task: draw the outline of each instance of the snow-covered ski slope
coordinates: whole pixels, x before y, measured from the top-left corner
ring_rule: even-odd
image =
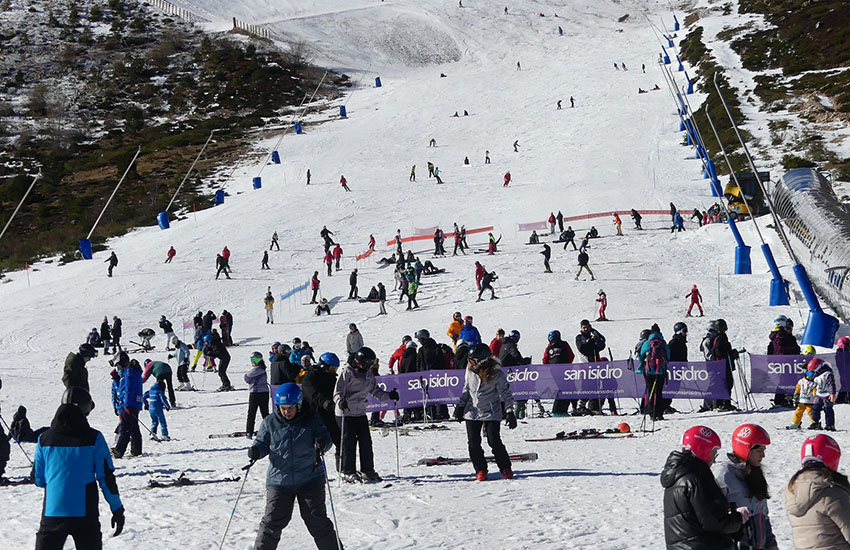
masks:
[[[230,376],[238,389],[251,352],[299,336],[318,350],[343,354],[348,322],[356,322],[384,365],[403,335],[425,327],[441,342],[453,311],[470,314],[488,342],[498,328],[521,330],[520,350],[539,362],[550,330],[558,328],[571,343],[582,318],[595,318],[594,300],[599,287],[608,292],[610,322],[596,325],[608,338],[613,358],[627,357],[640,330],[657,321],[668,337],[685,312],[684,295],[694,282],[703,290],[708,318],[725,317],[734,347],[763,351],[773,317],[783,312],[802,324],[796,308],[767,308],[769,274],[750,223],[740,225],[746,242],[754,246],[752,276],[732,276],[734,242],[726,226],[717,225],[670,235],[668,217],[644,218],[645,231],[636,233],[624,215],[624,237],[615,237],[609,216],[594,222],[603,235],[589,251],[597,282],[574,281],[576,254],[553,246],[552,274],[544,274],[539,246],[524,246],[528,233],[515,233],[515,223],[539,221],[560,210],[567,216],[619,209],[707,208],[712,201],[692,151],[683,146],[674,107],[655,62],[660,47],[640,13],[671,23],[667,2],[512,2],[507,16],[501,4],[468,0],[462,10],[453,2],[274,2],[214,0],[193,3],[208,18],[225,25],[232,15],[308,41],[329,66],[348,67],[358,85],[345,99],[349,119],[305,127],[305,135],[285,137],[279,149],[284,163],[264,168],[262,190],[250,188],[259,165],[239,165],[225,204],[174,223],[167,232],[149,226],[109,242],[121,260],[113,278],[106,278],[106,253],[62,267],[41,261],[29,273],[13,273],[0,290],[0,357],[3,415],[8,422],[18,404],[26,404],[33,427],[49,423],[62,392],[61,373],[64,358],[105,315],[123,317],[125,341],[166,314],[178,327],[198,310],[231,311],[235,318]],[[658,548],[663,542],[659,469],[687,426],[702,422],[720,432],[727,450],[732,429],[751,420],[768,427],[774,441],[766,461],[774,526],[782,548],[790,547],[790,531],[779,496],[794,468],[804,434],[785,432],[791,413],[671,415],[654,435],[632,439],[530,443],[523,440],[586,427],[610,428],[623,418],[531,419],[503,435],[510,452],[539,452],[538,462],[515,464],[516,481],[476,483],[469,466],[404,467],[424,456],[465,456],[463,426],[399,438],[403,477],[390,487],[332,485],[342,541],[350,549],[473,548]],[[118,481],[129,519],[123,535],[105,542],[107,548],[216,548],[238,489],[234,483],[146,490],[147,474],[183,471],[197,479],[229,476],[247,462],[245,439],[207,439],[208,434],[244,430],[247,392],[210,393],[220,383],[214,374],[193,373],[194,383],[207,392],[177,394],[182,408],[167,414],[172,443],[145,442],[144,457],[117,461]],[[417,312],[406,312],[391,299],[389,315],[377,317],[377,305],[341,300],[330,317],[316,318],[304,295],[277,302],[275,326],[265,324],[262,299],[269,285],[277,297],[320,271],[324,298],[346,297],[354,254],[364,252],[371,232],[382,246],[400,228],[404,234],[439,224],[448,232],[453,221],[471,228],[493,225],[503,237],[498,256],[480,254],[432,260],[448,273],[423,279]],[[33,547],[43,492],[31,486],[2,489],[0,534],[5,546]],[[264,461],[251,471],[224,548],[250,549],[264,505]],[[88,364],[96,407],[89,420],[111,440],[116,418],[110,410],[108,364],[102,356]],[[345,249],[344,271],[325,277],[319,231],[326,224]],[[499,273],[498,300],[475,303],[474,260]],[[377,470],[385,476],[396,473],[395,439],[374,434]],[[359,265],[361,295],[380,280],[392,290],[391,269],[378,269],[372,257]],[[297,515],[281,540],[287,548],[310,548],[311,539]],[[214,257],[226,244],[232,252],[233,280],[214,280]],[[259,271],[262,252],[277,229],[283,250],[270,253],[271,271]],[[22,476],[30,469],[20,450],[14,447],[7,475]],[[705,322],[692,318],[690,354],[696,357]],[[777,241],[771,244],[785,275],[790,276],[788,261]],[[443,186],[426,177],[428,160],[440,167]],[[430,240],[412,247],[423,260],[432,258]],[[845,406],[837,407],[839,429],[850,420]],[[171,244],[178,250],[173,264],[162,264]],[[257,152],[267,153],[277,137],[256,144]],[[673,405],[686,413],[699,405],[684,400]],[[152,358],[165,360],[160,334]],[[337,182],[344,173],[353,192],[345,193]],[[417,183],[407,182],[411,164],[417,165]],[[484,236],[470,237],[473,248],[484,248]],[[509,188],[501,186],[506,171],[514,177]],[[311,168],[313,184],[305,186],[305,169]],[[622,411],[635,411],[634,403],[621,402]],[[614,71],[613,63],[625,63],[629,71]],[[658,83],[663,90],[638,95]],[[575,223],[581,235],[590,223]],[[640,416],[625,419],[637,428]],[[482,164],[487,149],[493,164]],[[110,524],[103,505],[102,525]]]

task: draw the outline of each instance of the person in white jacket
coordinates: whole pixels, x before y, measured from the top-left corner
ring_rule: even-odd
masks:
[[[388,392],[378,386],[372,369],[377,363],[377,358],[372,348],[362,347],[355,353],[350,355],[346,366],[339,371],[333,395],[335,411],[341,432],[341,475],[343,480],[350,483],[367,481],[372,482],[383,481],[374,468],[374,458],[369,423],[366,415],[367,395],[371,394],[381,401],[399,400],[398,392],[394,389]],[[360,448],[360,473],[356,468],[356,452],[358,444]]]
[[[356,324],[350,322],[349,328],[349,332],[346,337],[346,350],[348,355],[350,356],[358,352],[364,345],[362,334],[358,331]]]
[[[502,419],[502,401],[506,412],[506,418],[509,429],[516,429],[517,423],[513,409],[513,398],[505,373],[500,369],[498,360],[493,357],[489,346],[482,343],[474,346],[469,352],[462,396],[454,412],[454,419],[458,421],[465,420],[467,434],[469,455],[476,472],[477,481],[484,481],[488,479],[487,464],[481,442],[481,433],[483,428],[499,469],[504,479],[511,479],[513,475],[510,458],[500,436],[500,423]]]

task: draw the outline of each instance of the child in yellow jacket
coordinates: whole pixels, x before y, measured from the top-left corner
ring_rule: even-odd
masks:
[[[792,423],[787,429],[800,429],[802,419],[804,412],[807,412],[811,421],[814,422],[812,412],[817,385],[814,380],[814,371],[807,371],[804,377],[799,380],[796,386],[794,396],[794,402],[797,404]]]

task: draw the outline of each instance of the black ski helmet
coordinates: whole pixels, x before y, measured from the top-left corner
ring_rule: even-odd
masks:
[[[517,330],[512,330],[510,333],[510,338],[516,343],[519,341],[521,336],[519,331]]]
[[[420,340],[424,340],[425,339],[430,338],[430,332],[426,329],[419,329],[415,334],[415,338]]]
[[[92,345],[88,343],[84,343],[79,346],[79,356],[84,357],[93,358],[97,356],[97,351]]]
[[[66,389],[62,398],[62,404],[73,404],[80,408],[84,415],[88,416],[91,411],[95,408],[95,404],[89,392],[85,388],[77,386],[73,386]]]
[[[550,343],[555,342],[559,342],[561,339],[561,335],[559,330],[553,330],[549,332],[548,336],[548,340]]]
[[[651,330],[649,329],[642,329],[639,336],[640,340],[644,340],[648,339],[651,334]]]
[[[683,322],[676,322],[673,327],[674,333],[687,333],[687,325]]]
[[[721,331],[725,331],[729,329],[726,322],[724,319],[721,318],[716,320],[717,326],[717,330]]]
[[[468,361],[473,364],[481,364],[485,362],[492,357],[492,353],[488,345],[481,343],[474,346],[469,352],[468,357]]]
[[[351,355],[349,359],[349,364],[361,371],[366,371],[377,363],[377,357],[374,351],[371,348],[363,346],[356,353]]]

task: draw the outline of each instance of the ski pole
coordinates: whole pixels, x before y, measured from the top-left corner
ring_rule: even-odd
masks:
[[[21,444],[17,437],[11,436],[15,441],[33,468],[34,464],[25,450]],[[12,430],[3,417],[0,414],[0,419],[5,426],[10,435],[12,434]]]
[[[395,429],[395,435],[397,471],[397,478],[400,478],[400,467],[399,444],[399,431],[400,427],[398,410],[397,401],[394,407],[395,421],[396,426]]]
[[[163,441],[153,432],[143,423],[141,419],[137,419],[140,425],[146,429],[151,435],[154,439],[155,441],[159,442]]]
[[[345,433],[345,421],[344,410],[343,412],[343,416],[339,417],[341,418],[340,449],[340,461],[338,466],[338,470],[341,469],[345,459],[344,437]],[[342,474],[343,473],[339,472],[339,480],[338,484],[341,488],[342,484]],[[324,463],[324,456],[323,458],[323,465]]]
[[[336,517],[332,496],[331,486],[329,480],[324,454],[321,450],[317,448],[320,452],[320,455],[328,493],[328,497],[332,515],[338,550],[342,550],[342,544],[339,535],[337,518]]]
[[[228,532],[233,518],[247,479],[248,473],[253,465],[255,461],[252,461],[246,466],[242,468],[245,472],[242,483],[235,502],[233,507],[224,532],[219,546],[219,550],[222,550],[226,536]]]

